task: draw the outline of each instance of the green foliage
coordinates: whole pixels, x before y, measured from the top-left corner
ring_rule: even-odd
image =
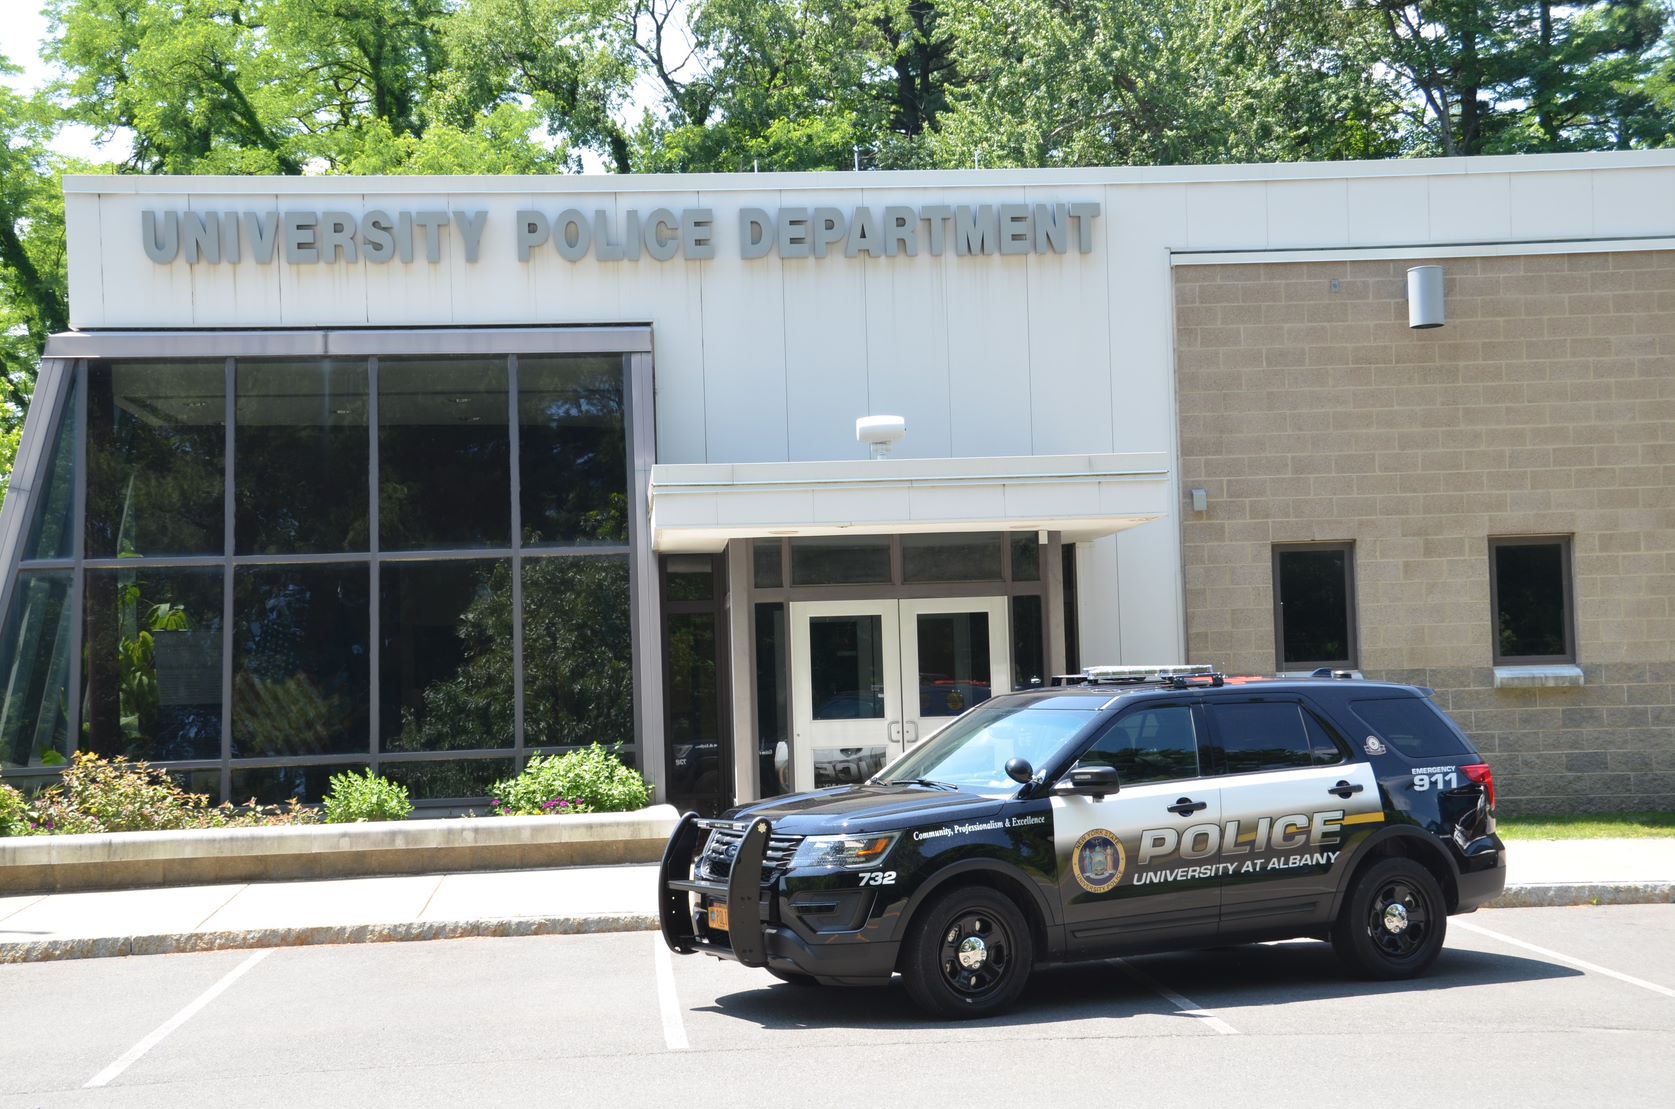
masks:
[[[23,795],[13,787],[0,783],[0,838],[27,835],[31,833],[31,811]]]
[[[323,801],[327,824],[408,819],[414,809],[405,786],[373,774],[369,768],[362,777],[351,771],[329,778],[329,790]]]
[[[598,744],[560,756],[531,756],[522,775],[495,783],[490,789],[493,811],[498,815],[564,815],[580,813],[632,811],[648,805],[651,791],[643,776],[623,763],[617,756]]]
[[[1552,840],[1642,838],[1675,838],[1675,812],[1655,811],[1501,818],[1497,822],[1497,832],[1505,840]]]
[[[211,805],[205,795],[190,793],[164,771],[120,757],[109,760],[88,752],[77,753],[58,783],[38,793],[27,809],[31,832],[56,834],[172,830],[314,823],[318,816],[294,801],[286,807]]]

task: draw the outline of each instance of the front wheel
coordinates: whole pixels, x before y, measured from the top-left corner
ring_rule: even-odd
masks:
[[[985,887],[966,887],[937,896],[916,922],[906,941],[903,976],[910,998],[928,1013],[943,1018],[966,1019],[995,1014],[1014,1003],[1028,980],[1033,961],[1033,941],[1027,922],[1010,899]]]
[[[1411,978],[1426,972],[1441,952],[1446,930],[1446,908],[1442,892],[1434,876],[1418,862],[1404,858],[1391,858],[1375,864],[1353,882],[1332,934],[1333,947],[1341,959],[1370,978],[1388,980]]]

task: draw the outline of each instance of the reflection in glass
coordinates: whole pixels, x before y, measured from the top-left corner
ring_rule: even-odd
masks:
[[[627,544],[627,501],[628,487],[624,411],[624,362],[621,356],[521,356],[518,361],[518,402],[520,433],[520,493],[524,544],[533,545]]]
[[[512,649],[511,564],[506,561],[467,560],[415,563],[387,562],[380,568],[380,738],[382,751],[409,751],[512,747],[515,733]]]
[[[667,595],[669,601],[687,601],[708,602],[714,599],[716,585],[713,559],[706,555],[670,555],[663,558]]]
[[[629,563],[626,556],[531,558],[523,563],[525,699],[525,746],[585,746],[592,743],[632,745],[634,738],[629,586]]]
[[[988,700],[992,692],[988,614],[983,612],[925,613],[917,616],[918,685],[919,717],[955,717],[972,705]]]
[[[1036,533],[1032,532],[1012,533],[1009,540],[1011,547],[1011,577],[1013,581],[1040,581],[1040,569],[1041,547]]]
[[[730,746],[722,736],[717,651],[717,617],[712,613],[676,614],[667,615],[667,658],[670,761],[669,790],[671,797],[687,801],[714,798],[732,793]]]
[[[222,553],[225,443],[225,369],[222,361],[172,364],[91,363],[88,367],[88,462],[86,554],[94,558],[124,555],[209,555]]]
[[[234,572],[234,618],[232,735],[233,757],[266,757],[367,751],[370,690],[368,640],[369,624],[369,567],[360,565],[238,567]]]
[[[332,553],[369,550],[366,468],[368,464],[367,368],[364,361],[344,362],[326,360],[306,362],[237,362],[235,430],[235,536],[237,553]]]
[[[0,704],[0,769],[63,765],[68,755],[68,688],[71,648],[70,572],[64,572],[20,574],[16,581],[0,641],[0,674],[5,675],[4,700]]]
[[[877,615],[812,616],[809,621],[809,638],[812,715],[814,720],[882,719],[885,713],[883,661],[882,618]]]
[[[1001,579],[1001,534],[993,532],[944,535],[905,535],[901,537],[904,581],[917,583],[976,581],[997,581]]]
[[[791,541],[792,585],[806,585],[886,583],[891,581],[890,540],[864,536],[795,537]]]
[[[779,588],[783,585],[782,546],[780,539],[753,539],[751,543],[754,586],[760,589]]]
[[[385,550],[510,547],[510,446],[507,409],[508,374],[505,359],[439,359],[435,360],[379,359],[380,545]]]
[[[1309,550],[1286,550],[1278,553],[1279,598],[1281,602],[1282,644],[1281,665],[1342,663],[1351,661],[1348,584],[1348,551],[1343,548],[1325,548]]]
[[[330,790],[329,779],[335,775],[348,773],[363,774],[367,768],[365,764],[336,764],[320,766],[302,766],[242,768],[235,761],[231,776],[231,801],[240,805],[250,800],[266,805],[283,804],[294,798],[306,803],[319,803]]]
[[[55,431],[53,450],[44,458],[45,471],[37,476],[35,510],[28,539],[22,549],[22,560],[71,558],[73,554],[74,469],[75,465],[78,386],[73,377]]]
[[[838,747],[815,747],[813,751],[814,787],[818,789],[861,782],[876,774],[887,761],[888,748],[881,744]]]
[[[223,572],[218,568],[194,569],[86,570],[83,608],[85,625],[81,747],[105,755],[157,761],[217,758],[221,757],[223,604]]]
[[[1042,598],[1038,595],[1021,595],[1011,598],[1012,663],[1014,689],[1022,689],[1044,685],[1047,681],[1042,611]]]
[[[411,800],[415,802],[443,799],[468,799],[486,796],[492,783],[513,776],[513,760],[509,758],[492,759],[458,759],[405,762],[381,762],[381,775],[406,787]]]
[[[760,796],[768,797],[790,792],[792,769],[789,729],[788,665],[788,642],[785,605],[781,603],[755,605],[755,646],[759,779]]]

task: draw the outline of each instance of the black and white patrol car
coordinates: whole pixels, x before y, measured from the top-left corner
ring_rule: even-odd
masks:
[[[667,847],[660,874],[662,931],[673,951],[727,957],[795,983],[882,984],[899,971],[913,1000],[933,1014],[950,1017],[990,1014],[1015,1001],[1034,966],[1132,953],[1294,937],[1329,939],[1350,968],[1377,979],[1404,978],[1425,972],[1440,952],[1448,914],[1470,912],[1503,891],[1504,848],[1495,831],[1492,770],[1425,689],[1353,679],[1258,680],[1154,670],[1090,672],[1086,681],[996,697],[972,709],[863,783],[752,803],[713,821],[685,815]]]

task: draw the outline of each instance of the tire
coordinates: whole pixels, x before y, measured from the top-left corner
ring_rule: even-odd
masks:
[[[910,998],[928,1014],[945,1019],[970,1019],[999,1013],[1014,1003],[1026,985],[1033,963],[1034,940],[1027,921],[1010,899],[991,889],[973,886],[954,889],[934,898],[914,923],[905,944],[902,973]]]
[[[1370,979],[1395,980],[1416,977],[1429,969],[1440,953],[1446,933],[1446,906],[1442,891],[1433,875],[1415,860],[1391,857],[1372,866],[1354,880],[1330,938],[1338,956],[1350,967]]]
[[[798,972],[781,970],[771,967],[767,967],[768,973],[783,982],[800,987],[814,987],[820,984],[814,977]]]

